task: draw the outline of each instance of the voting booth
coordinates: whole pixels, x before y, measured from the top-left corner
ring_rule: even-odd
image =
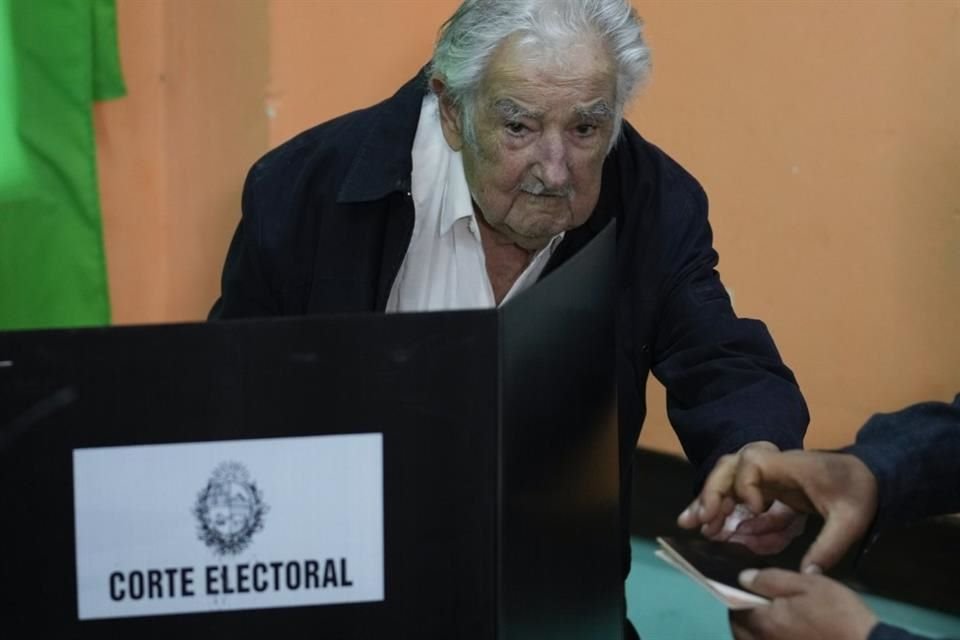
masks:
[[[616,638],[623,620],[614,370],[614,230],[609,228],[561,267],[500,309],[441,313],[340,315],[152,326],[0,333],[0,572],[2,625],[14,637],[43,634],[70,638],[285,637],[370,638]]]

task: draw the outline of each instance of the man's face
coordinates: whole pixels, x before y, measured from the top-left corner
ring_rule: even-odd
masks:
[[[476,205],[486,222],[504,237],[525,249],[541,249],[554,235],[583,224],[593,212],[600,193],[602,167],[614,126],[615,75],[610,57],[597,41],[586,40],[557,54],[539,55],[509,39],[495,53],[480,87],[475,108],[476,146],[464,142],[459,119],[446,108],[444,115],[444,132],[451,147],[462,152],[466,178]]]

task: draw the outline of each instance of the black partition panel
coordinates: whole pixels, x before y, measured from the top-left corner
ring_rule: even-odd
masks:
[[[620,559],[618,432],[613,364],[615,356],[614,297],[614,227],[612,223],[601,235],[572,258],[558,278],[548,277],[501,310],[502,403],[501,408],[502,475],[500,509],[501,562],[500,627],[502,638],[619,638],[625,617]]]
[[[587,629],[616,638],[623,611],[618,559],[616,426],[613,412],[612,229],[503,310],[388,315],[364,314],[176,325],[0,333],[0,549],[0,615],[6,638],[46,633],[66,638],[203,636],[373,638],[577,638]],[[85,620],[78,620],[73,474],[73,450],[92,447],[224,441],[356,433],[382,433],[384,600],[377,602]]]

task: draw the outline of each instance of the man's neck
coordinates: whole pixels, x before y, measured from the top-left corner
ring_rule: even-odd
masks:
[[[500,304],[528,265],[535,252],[520,247],[488,224],[479,211],[476,215],[485,257],[486,271],[493,291],[496,304]]]

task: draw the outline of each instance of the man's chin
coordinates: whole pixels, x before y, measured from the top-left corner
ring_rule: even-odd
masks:
[[[573,224],[572,216],[568,216],[562,222],[552,217],[532,224],[528,224],[516,229],[511,228],[510,233],[516,243],[525,248],[543,248],[556,236],[580,225]]]
[[[529,251],[534,251],[542,249],[556,236],[572,229],[580,224],[573,224],[574,217],[568,212],[561,216],[554,214],[548,215],[538,212],[532,212],[522,216],[515,216],[523,220],[524,224],[512,225],[507,221],[492,226],[494,230],[514,244]]]
[[[540,237],[535,237],[515,236],[512,236],[513,243],[525,250],[533,252],[538,251],[542,249],[549,244],[551,237],[542,238]]]
[[[547,246],[553,238],[567,230],[566,228],[558,226],[553,226],[548,228],[528,229],[521,230],[520,232],[511,231],[509,236],[515,244],[529,251],[537,251]]]

